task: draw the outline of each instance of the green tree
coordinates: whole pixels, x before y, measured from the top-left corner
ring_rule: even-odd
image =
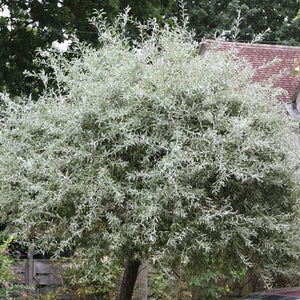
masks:
[[[72,1],[68,0],[64,1],[56,0],[50,1],[26,0],[15,1],[1,0],[1,7],[5,7],[9,11],[9,15],[0,17],[0,44],[0,61],[1,65],[0,74],[1,81],[0,85],[1,91],[6,90],[13,96],[22,94],[37,96],[43,87],[23,75],[25,70],[32,71],[37,69],[34,63],[38,48],[49,49],[54,41],[62,42],[67,38],[69,34],[78,30],[77,35],[84,40],[95,44],[97,41],[97,35],[88,20],[92,15],[94,9],[106,9],[111,17],[117,10],[117,1]]]
[[[47,62],[55,72],[56,91],[50,86],[36,102],[26,99],[26,105],[9,101],[1,124],[0,141],[0,199],[1,221],[7,225],[6,231],[15,233],[23,243],[28,243],[38,251],[52,251],[59,255],[65,249],[77,250],[87,254],[92,269],[98,257],[107,257],[126,265],[119,299],[130,299],[139,266],[145,258],[171,268],[175,266],[197,275],[207,268],[223,274],[237,274],[251,267],[264,279],[272,280],[272,275],[278,268],[286,274],[294,270],[287,264],[299,254],[299,226],[297,216],[298,203],[295,194],[294,165],[298,158],[293,142],[293,122],[276,102],[278,91],[270,85],[260,86],[249,81],[254,71],[231,53],[208,52],[203,58],[197,55],[197,45],[186,28],[186,18],[180,27],[176,22],[172,30],[168,25],[160,29],[155,20],[141,27],[140,39],[133,42],[129,41],[125,25],[128,15],[123,15],[114,26],[109,26],[101,14],[94,19],[102,46],[98,49],[77,43],[77,55],[70,61],[57,54],[51,56]],[[209,281],[201,281],[201,287],[209,286],[215,277],[211,276]]]
[[[143,22],[150,17],[155,17],[160,21],[167,20],[174,15],[179,14],[180,6],[176,1],[168,0],[142,1],[124,0],[120,1],[116,0],[103,1],[99,0],[87,0],[83,1],[73,0],[53,0],[49,1],[27,0],[12,1],[8,0],[0,0],[0,7],[9,9],[10,16],[0,16],[0,91],[6,90],[13,96],[24,94],[27,95],[31,94],[36,98],[41,92],[44,87],[23,74],[25,70],[33,71],[38,69],[33,62],[36,56],[36,49],[41,48],[48,51],[54,41],[62,42],[69,38],[69,34],[76,33],[80,41],[86,41],[96,46],[98,43],[97,34],[89,21],[95,10],[105,9],[108,20],[112,21],[116,14],[123,10],[129,5],[132,10],[132,14]],[[268,41],[275,41],[288,44],[299,43],[299,20],[293,20],[295,12],[299,9],[298,1],[292,0],[278,1],[270,0],[266,1],[250,0],[196,0],[187,2],[187,6],[190,17],[190,27],[195,29],[199,41],[203,36],[212,38],[216,31],[222,31],[226,29],[230,29],[239,9],[244,19],[240,26],[240,32],[239,39],[248,41],[252,39],[254,35],[266,30],[268,28],[272,29],[268,37]]]
[[[87,0],[83,1],[71,0],[53,0],[49,1],[27,0],[14,1],[6,0],[0,0],[0,8],[9,10],[9,15],[0,17],[0,91],[6,90],[13,96],[24,94],[28,95],[31,94],[35,97],[40,93],[43,87],[24,75],[25,70],[32,71],[38,69],[33,62],[37,54],[36,51],[40,48],[47,50],[51,47],[54,41],[62,42],[70,37],[69,35],[75,33],[81,41],[85,41],[94,45],[98,44],[98,35],[94,28],[89,21],[95,11],[103,9],[107,12],[107,16],[108,20],[112,20],[119,11],[130,5],[134,14],[139,19],[143,21],[154,14],[158,15],[161,6],[167,6],[169,1],[124,1],[112,0],[108,1],[96,0]]]
[[[299,2],[292,0],[279,1],[269,0],[266,1],[252,0],[196,0],[194,1],[187,1],[187,7],[191,18],[190,23],[191,27],[195,28],[198,38],[207,37],[214,38],[216,31],[230,30],[234,21],[237,16],[237,11],[240,10],[243,19],[239,26],[240,27],[239,40],[251,41],[255,35],[265,31],[270,27],[270,31],[264,42],[291,44],[300,42],[299,37],[300,23],[293,20],[295,13],[299,8]]]

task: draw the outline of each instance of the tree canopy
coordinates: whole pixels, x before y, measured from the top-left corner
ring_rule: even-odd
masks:
[[[52,54],[44,63],[55,71],[49,79],[43,72],[39,76],[47,88],[35,103],[30,98],[18,103],[7,100],[5,116],[2,120],[0,135],[0,199],[1,221],[6,224],[7,231],[16,233],[22,242],[34,244],[35,249],[50,250],[58,254],[66,249],[89,250],[84,252],[91,259],[106,256],[121,262],[127,260],[128,266],[138,266],[145,258],[166,266],[180,266],[192,272],[200,272],[218,266],[220,273],[234,276],[243,268],[253,268],[262,278],[271,280],[275,270],[286,273],[294,271],[287,263],[299,255],[299,233],[297,221],[298,200],[295,194],[294,166],[298,156],[293,143],[293,122],[275,99],[280,91],[272,87],[271,83],[262,86],[249,82],[254,70],[232,52],[209,51],[204,57],[197,56],[198,46],[187,29],[187,18],[179,25],[161,27],[153,20],[144,25],[137,24],[141,31],[138,40],[129,41],[125,25],[130,19],[127,14],[121,15],[113,25],[109,25],[101,13],[93,19],[99,34],[100,45],[99,50],[76,41],[75,54],[70,61],[59,54]],[[56,80],[56,89],[46,83]],[[131,293],[122,291],[125,300]]]

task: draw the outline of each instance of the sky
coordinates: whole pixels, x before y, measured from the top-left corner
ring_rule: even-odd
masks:
[[[54,41],[52,44],[52,47],[57,49],[62,52],[68,51],[67,50],[71,42],[68,40],[63,41],[65,42],[59,43],[58,41]],[[0,8],[0,17],[10,17],[10,13],[7,7],[5,6]]]
[[[5,6],[1,8],[0,9],[0,17],[9,17],[10,15],[10,13],[7,7]]]

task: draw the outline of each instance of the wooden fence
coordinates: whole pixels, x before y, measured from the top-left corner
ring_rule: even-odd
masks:
[[[62,284],[62,281],[60,277],[61,266],[54,264],[48,259],[24,259],[19,261],[17,265],[14,268],[15,272],[19,275],[20,281],[24,285],[41,287],[48,286],[57,286]]]
[[[32,255],[29,254],[27,259],[21,259],[14,268],[15,272],[19,275],[20,283],[30,287],[30,286],[34,287],[33,294],[43,294],[50,291],[54,291],[58,288],[63,285],[62,272],[63,274],[63,264],[61,261],[55,262],[49,259],[33,259]],[[151,269],[145,261],[140,268],[135,288],[133,300],[142,300],[153,299],[151,296],[151,288],[149,280],[149,276],[155,274],[155,270]],[[245,277],[245,282],[240,286],[240,294],[247,294],[252,292],[261,288],[260,283],[255,280],[255,276],[250,273]],[[75,299],[70,296],[65,295],[58,298],[59,300]],[[195,300],[201,299],[197,295],[197,293],[193,294],[192,299]],[[230,297],[226,297],[226,299],[234,299],[233,295]]]
[[[19,279],[19,283],[25,285],[29,288],[29,293],[34,295],[39,294],[43,294],[54,291],[62,285],[63,281],[61,276],[63,267],[62,263],[53,262],[52,260],[48,259],[35,259],[30,255],[28,255],[28,259],[22,259],[14,266],[14,270],[18,275]],[[56,298],[62,300],[67,300],[72,299],[68,296],[63,295]],[[30,287],[34,287],[31,291]]]

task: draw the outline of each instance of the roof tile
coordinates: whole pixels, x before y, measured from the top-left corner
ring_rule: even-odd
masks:
[[[295,67],[294,65],[295,59],[300,59],[300,47],[263,44],[256,44],[233,42],[217,42],[217,49],[224,50],[234,49],[237,50],[237,56],[244,58],[251,64],[255,71],[255,74],[252,79],[253,81],[262,83],[266,81],[274,75],[279,75],[279,76],[274,83],[274,86],[279,87],[287,91],[287,94],[283,94],[278,97],[278,100],[282,102],[289,102],[295,100],[300,87],[300,79],[291,75]],[[264,67],[263,66],[273,61],[275,59],[279,60],[275,63]],[[206,40],[208,44],[216,43],[216,41]]]

